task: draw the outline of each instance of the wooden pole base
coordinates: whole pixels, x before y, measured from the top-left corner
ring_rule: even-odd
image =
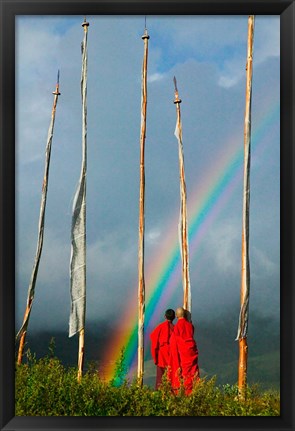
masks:
[[[137,376],[138,386],[141,387],[143,386],[143,381],[144,363],[144,352],[142,347],[139,347],[138,350],[138,371]]]
[[[84,329],[81,329],[79,333],[79,342],[78,361],[78,373],[77,377],[78,383],[80,383],[82,378],[83,367],[84,359]]]
[[[18,365],[21,365],[22,361],[24,347],[25,343],[26,335],[26,331],[24,331],[21,336],[19,346],[17,362]]]
[[[239,397],[243,398],[244,399],[245,398],[247,383],[247,365],[248,351],[247,338],[245,337],[246,338],[239,339],[239,356],[238,377],[238,383]]]

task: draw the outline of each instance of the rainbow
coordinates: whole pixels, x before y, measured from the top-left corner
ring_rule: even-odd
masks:
[[[225,147],[215,160],[215,164],[208,171],[207,175],[188,197],[189,204],[188,208],[190,261],[196,257],[199,246],[209,228],[242,180],[243,154],[243,135],[240,130],[237,135],[230,139]],[[145,341],[149,346],[149,335],[154,326],[158,323],[164,311],[171,304],[171,299],[177,295],[177,303],[182,303],[182,297],[180,261],[180,256],[177,227],[178,215],[176,215],[164,236],[165,240],[159,251],[149,264],[146,270],[146,285],[147,293],[145,311]],[[126,310],[121,319],[120,331],[114,334],[111,343],[107,346],[103,360],[104,368],[104,377],[108,380],[113,379],[116,384],[116,378],[114,374],[115,362],[118,358],[123,347],[126,363],[132,376],[137,356],[137,290],[134,295],[126,305]],[[276,101],[262,118],[257,120],[257,126],[252,129],[252,160],[261,157],[267,146],[267,136],[277,124],[279,116],[279,101]],[[149,351],[146,345],[145,352]]]

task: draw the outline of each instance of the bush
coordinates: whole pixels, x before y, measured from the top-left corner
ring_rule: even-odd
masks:
[[[177,394],[173,393],[169,382],[165,374],[160,388],[157,392],[145,385],[140,387],[136,380],[129,382],[125,378],[124,353],[118,363],[118,375],[120,379],[120,386],[114,385],[114,381],[107,383],[102,380],[94,367],[90,367],[83,377],[80,383],[77,382],[77,368],[64,368],[58,358],[54,357],[53,350],[47,357],[37,360],[28,350],[26,363],[16,367],[16,396],[15,407],[17,416],[280,416],[280,396],[278,392],[260,392],[258,386],[247,387],[245,401],[239,400],[237,386],[224,385],[220,387],[216,387],[216,377],[209,380],[202,379],[195,383],[191,395],[185,396],[183,385]]]

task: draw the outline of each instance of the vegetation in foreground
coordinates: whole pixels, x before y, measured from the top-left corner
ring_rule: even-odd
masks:
[[[138,387],[137,381],[129,382],[123,377],[126,372],[123,353],[117,364],[117,379],[107,383],[103,381],[94,367],[90,367],[83,377],[81,383],[77,383],[77,368],[65,368],[58,358],[54,357],[53,352],[49,355],[37,360],[28,350],[26,363],[16,367],[16,385],[15,412],[16,416],[280,416],[280,395],[278,391],[271,391],[261,392],[257,386],[248,387],[244,402],[238,398],[237,387],[229,385],[217,386],[215,377],[209,380],[201,379],[195,386],[190,396],[185,396],[183,389],[176,395],[172,394],[168,381],[164,379],[162,388],[156,392],[148,386]]]

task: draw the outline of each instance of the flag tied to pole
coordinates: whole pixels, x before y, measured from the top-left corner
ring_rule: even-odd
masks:
[[[69,325],[69,337],[71,337],[84,328],[85,324],[86,294],[86,181],[87,159],[87,107],[86,103],[87,93],[87,24],[85,21],[84,32],[84,38],[82,46],[82,62],[81,85],[82,109],[82,161],[80,177],[73,204],[73,211],[71,233],[71,239],[72,243],[70,265],[70,284],[71,306]]]
[[[184,295],[184,302],[183,307],[191,313],[191,290],[189,272],[189,255],[188,238],[187,215],[186,194],[186,190],[184,166],[184,159],[182,137],[182,127],[180,109],[179,105],[181,101],[178,97],[178,92],[176,84],[176,80],[174,76],[175,92],[175,99],[174,103],[176,104],[177,112],[177,119],[175,131],[175,135],[178,141],[179,155],[180,181],[180,205],[179,230],[179,235],[180,247],[182,263],[182,275]]]
[[[35,288],[38,272],[41,255],[43,246],[45,215],[49,174],[51,151],[54,127],[55,120],[55,116],[56,108],[59,94],[59,70],[58,72],[56,88],[54,95],[54,99],[51,118],[50,125],[48,131],[47,142],[45,152],[45,165],[42,189],[41,198],[38,229],[38,234],[37,245],[33,267],[29,286],[28,290],[26,310],[22,326],[16,336],[16,340],[27,328],[28,324],[33,302],[35,293]]]
[[[243,194],[243,205],[242,228],[242,259],[241,282],[241,304],[238,329],[236,340],[237,340],[247,337],[248,327],[249,299],[250,287],[250,271],[249,248],[249,218],[250,196],[250,173],[251,151],[251,112],[252,90],[252,63],[253,49],[254,27],[254,15],[250,15],[248,21],[248,40],[246,73],[247,71],[245,119],[244,130],[244,171]]]

